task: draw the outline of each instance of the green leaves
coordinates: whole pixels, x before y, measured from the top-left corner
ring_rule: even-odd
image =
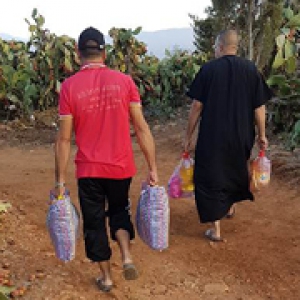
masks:
[[[300,26],[300,12],[299,14],[292,16],[289,20],[286,26],[290,27],[291,28],[295,28]]]
[[[15,104],[19,115],[28,116],[33,109],[46,109],[51,106],[57,105],[58,98],[57,93],[60,88],[57,82],[61,82],[74,71],[78,70],[80,62],[75,49],[75,40],[66,36],[58,37],[43,28],[45,21],[44,17],[38,13],[37,9],[34,9],[31,16],[32,20],[25,19],[31,34],[29,42],[25,43],[13,41],[4,41],[0,40],[0,101],[4,99],[9,101]]]
[[[274,59],[272,67],[275,69],[285,70],[287,74],[292,74],[296,71],[297,67],[297,50],[295,34],[296,34],[295,27],[300,26],[300,14],[295,14],[290,6],[283,11],[285,19],[289,21],[280,29],[281,33],[276,39],[277,51],[276,55]]]
[[[36,25],[30,25],[29,27],[29,31],[32,33],[34,33],[36,31],[37,27]]]
[[[40,15],[36,20],[38,26],[41,27],[44,25],[45,21],[44,17]]]
[[[37,10],[35,7],[32,12],[32,18],[35,19],[37,15]]]
[[[294,74],[292,73],[296,72],[297,66],[297,58],[294,56],[290,56],[286,61],[286,70],[288,74]]]
[[[293,150],[295,149],[297,145],[300,145],[300,118],[295,124],[293,129],[291,133],[289,147]]]
[[[278,50],[278,51],[273,62],[272,68],[273,67],[275,69],[279,68],[280,67],[285,63],[285,59],[283,57],[283,52],[282,50]]]
[[[23,98],[23,103],[22,103],[24,111],[25,111],[28,116],[32,111],[33,109],[33,103],[36,98],[37,100],[38,94],[38,90],[36,85],[35,84],[31,84],[30,80],[27,80],[27,82],[25,86]]]
[[[11,204],[10,204],[6,202],[4,202],[0,200],[0,213],[4,213],[8,211],[8,209],[12,208],[11,207]],[[2,289],[1,291],[1,285],[0,287],[0,291],[4,292],[3,291]]]
[[[285,83],[286,79],[287,78],[283,75],[274,75],[270,77],[269,77],[267,81],[267,84],[271,86],[278,85],[280,86],[281,85]]]
[[[284,10],[284,17],[288,20],[290,20],[294,15],[294,14],[293,10],[289,7],[285,9]]]
[[[293,44],[290,40],[286,40],[284,47],[284,49],[285,59],[287,60],[292,57],[295,57],[296,55],[296,46],[294,42]]]
[[[56,83],[56,93],[59,94],[61,88],[61,84],[59,80],[57,80]]]
[[[69,72],[69,73],[73,72],[73,67],[71,62],[69,58],[67,57],[65,57],[64,65],[65,69],[65,71]]]
[[[277,52],[272,66],[274,74],[269,78],[267,82],[276,92],[278,99],[269,105],[270,114],[273,116],[272,120],[275,130],[282,131],[288,133],[289,140],[288,144],[291,149],[296,147],[296,145],[300,145],[300,124],[299,120],[300,116],[300,80],[297,74],[297,64],[298,56],[296,44],[296,30],[300,25],[300,15],[296,9],[292,5],[284,10],[284,14],[285,22],[280,30],[281,34],[276,38]]]
[[[285,33],[280,35],[276,38],[276,44],[280,51],[281,50],[282,50],[284,46],[285,42],[285,36],[286,34]]]
[[[138,27],[133,31],[132,32],[133,35],[137,35],[141,32],[142,28],[143,27]]]
[[[6,293],[4,293],[8,291],[8,288],[6,287],[0,286],[0,300],[9,300],[9,298],[5,295],[7,295],[11,292]]]

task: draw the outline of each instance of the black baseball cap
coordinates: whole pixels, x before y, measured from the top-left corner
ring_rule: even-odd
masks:
[[[105,41],[104,36],[100,31],[92,27],[89,27],[82,31],[79,37],[78,42],[78,49],[80,50],[91,49],[97,49],[101,50],[104,49],[105,45]],[[98,45],[87,45],[87,41],[88,43],[89,41],[93,41]]]

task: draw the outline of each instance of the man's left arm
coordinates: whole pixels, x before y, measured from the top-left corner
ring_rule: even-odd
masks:
[[[59,129],[56,140],[55,145],[55,187],[57,196],[63,195],[65,191],[66,175],[67,167],[70,155],[71,143],[72,134],[73,128],[73,121],[72,116],[66,116],[62,118],[61,117]]]

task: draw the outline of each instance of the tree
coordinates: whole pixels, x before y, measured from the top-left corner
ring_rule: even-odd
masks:
[[[201,52],[207,53],[209,57],[212,56],[212,47],[216,36],[221,30],[225,28],[234,27],[234,23],[236,11],[239,8],[235,6],[237,0],[212,0],[212,6],[206,8],[207,19],[201,19],[195,15],[189,15],[193,22],[193,27],[195,40],[194,43],[197,49]]]
[[[216,32],[218,31],[216,22],[213,18],[209,17],[206,19],[202,20],[198,18],[198,17],[194,15],[190,15],[194,23],[194,44],[197,50],[198,50],[202,53],[206,53],[209,57],[212,55],[212,46],[214,41],[215,33]]]
[[[270,62],[274,56],[274,51],[275,39],[282,24],[283,0],[225,0],[212,0],[212,6],[206,8],[207,18],[201,19],[194,15],[190,15],[193,21],[193,26],[195,38],[195,45],[198,50],[211,53],[212,44],[215,37],[219,31],[225,28],[232,28],[239,31],[241,38],[239,54],[256,62],[259,68],[264,71],[269,71]]]
[[[260,8],[258,17],[254,24],[254,29],[255,33],[253,39],[253,43],[254,47],[253,52],[253,59],[260,70],[267,76],[270,74],[272,65],[276,54],[276,38],[278,35],[284,21],[283,18],[283,0],[273,0],[271,1],[265,1],[260,4]]]

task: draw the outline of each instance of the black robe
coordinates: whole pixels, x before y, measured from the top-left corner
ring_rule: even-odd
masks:
[[[253,63],[242,58],[232,55],[227,55],[204,64],[196,76],[187,94],[191,99],[201,101],[203,106],[195,155],[195,167],[194,176],[196,204],[201,222],[211,222],[222,219],[228,212],[232,204],[244,200],[254,200],[249,184],[248,162],[255,139],[255,118],[254,111],[272,97],[271,91]]]

